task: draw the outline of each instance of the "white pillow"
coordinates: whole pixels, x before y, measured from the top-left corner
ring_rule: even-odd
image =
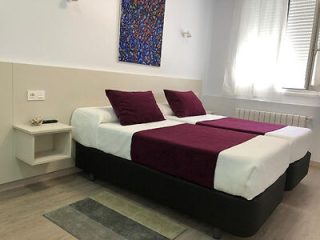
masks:
[[[174,114],[171,108],[168,104],[164,103],[158,103],[158,105],[161,111],[164,116],[174,116]]]
[[[117,122],[119,121],[111,105],[106,107],[97,107],[92,109],[92,113],[96,114],[96,115],[98,118],[99,123],[106,123],[113,122]]]
[[[73,115],[74,118],[76,115],[81,116],[82,120],[88,121],[92,124],[94,125],[98,125],[102,123],[116,122],[119,120],[118,119],[112,107],[110,106],[106,106],[108,107],[90,107],[80,108],[76,109]]]
[[[79,108],[74,111],[72,115],[71,124],[73,127],[73,136],[75,140],[84,145],[88,147],[96,147],[96,133],[98,128],[100,124],[105,123],[118,122],[118,119],[113,110],[111,106],[105,107],[91,107]]]

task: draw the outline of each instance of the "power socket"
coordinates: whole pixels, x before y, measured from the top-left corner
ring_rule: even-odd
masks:
[[[44,101],[46,98],[46,94],[44,90],[28,90],[27,93],[27,97],[28,101]]]

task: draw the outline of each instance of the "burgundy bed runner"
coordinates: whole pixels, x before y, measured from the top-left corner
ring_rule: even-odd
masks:
[[[213,187],[214,175],[217,160],[220,152],[224,150],[240,144],[257,136],[257,135],[232,131],[215,128],[210,128],[188,124],[182,124],[174,126],[136,132],[133,136],[131,147],[131,157],[133,161],[159,171],[211,188]]]
[[[207,126],[209,127],[225,129],[237,131],[242,132],[255,134],[259,135],[263,135],[268,132],[274,131],[282,128],[286,126],[285,125],[266,123],[259,122],[234,118],[228,118],[230,117],[216,120],[212,120],[197,122],[197,125]]]

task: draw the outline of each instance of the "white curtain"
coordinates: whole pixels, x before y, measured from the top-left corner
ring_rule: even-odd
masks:
[[[227,94],[241,97],[250,98],[259,97],[266,98],[271,97],[279,86],[281,74],[279,73],[281,69],[279,60],[281,45],[285,30],[287,16],[288,0],[236,0],[235,3],[233,24],[233,28],[229,50],[229,59],[225,70],[224,83],[224,89]]]

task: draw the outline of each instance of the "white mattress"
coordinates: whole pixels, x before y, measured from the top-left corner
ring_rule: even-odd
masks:
[[[307,128],[288,126],[284,127],[284,128],[266,133],[265,136],[275,137],[278,138],[285,139],[289,142],[290,146],[290,163],[294,162],[301,159],[310,150],[311,138],[312,131]],[[210,114],[205,115],[188,117],[180,118],[174,116],[164,116],[168,119],[187,123],[194,124],[200,121],[215,120],[226,118],[225,116],[216,115]]]
[[[220,153],[218,159],[215,172],[214,184],[213,188],[230,194],[243,197],[250,200],[261,193],[278,179],[286,170],[289,164],[289,158],[288,154],[289,148],[287,141],[280,139],[262,136],[259,136],[255,138]],[[118,123],[103,123],[96,129],[97,143],[96,148],[107,153],[126,159],[130,160],[131,142],[133,134],[139,131],[157,128],[177,125],[182,123],[175,121],[165,120],[165,121],[127,126],[122,126]]]

